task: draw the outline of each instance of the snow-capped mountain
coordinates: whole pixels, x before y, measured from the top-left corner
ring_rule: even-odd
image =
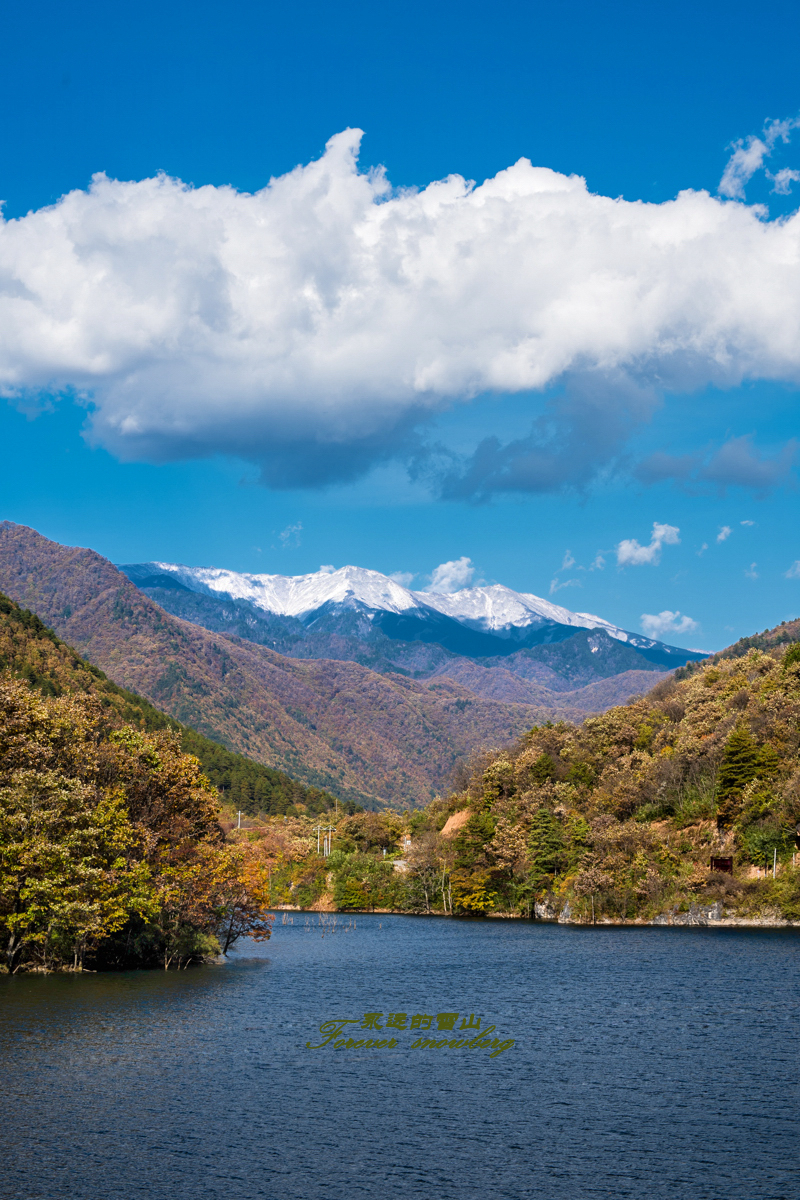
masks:
[[[502,585],[465,588],[455,593],[413,592],[377,571],[351,566],[299,576],[239,573],[221,568],[196,568],[161,562],[122,567],[126,573],[146,571],[149,577],[164,575],[181,583],[187,590],[248,602],[265,611],[278,615],[307,619],[328,604],[377,612],[403,613],[416,609],[432,609],[470,627],[497,634],[511,629],[551,623],[584,628],[602,628],[622,642],[634,636],[595,615],[573,612],[532,594],[518,593]],[[656,644],[646,639],[639,639],[644,644]]]
[[[207,606],[190,610],[172,594],[177,590],[207,597],[229,606],[228,621],[248,610],[262,627],[258,640],[271,644],[263,626],[264,618],[287,619],[306,641],[309,633],[324,631],[327,637],[347,627],[349,635],[364,638],[371,629],[396,642],[437,644],[452,654],[475,658],[509,656],[519,649],[564,641],[580,630],[595,631],[629,647],[655,666],[675,666],[701,654],[678,649],[625,630],[593,614],[576,613],[532,594],[516,592],[501,585],[466,588],[454,593],[412,591],[377,571],[351,566],[296,576],[240,573],[220,568],[202,568],[162,562],[123,565],[122,569],[136,585],[152,594],[173,611],[205,625],[210,618]],[[280,638],[271,642],[284,653],[292,653]],[[358,631],[351,625],[354,614],[362,618]],[[245,630],[239,636],[253,636]]]
[[[379,572],[348,566],[335,571],[319,571],[309,575],[293,576],[245,574],[218,568],[196,568],[159,562],[122,568],[128,575],[132,570],[145,571],[151,576],[165,575],[176,580],[191,591],[249,602],[262,610],[276,615],[307,618],[328,603],[351,607],[358,604],[365,609],[398,613],[418,606],[413,593]]]
[[[628,641],[635,636],[593,614],[576,613],[532,594],[518,593],[502,585],[467,588],[455,593],[414,593],[417,599],[440,612],[474,628],[497,634],[547,623],[590,629],[601,628],[620,641]],[[644,644],[650,644],[647,639],[639,639]]]

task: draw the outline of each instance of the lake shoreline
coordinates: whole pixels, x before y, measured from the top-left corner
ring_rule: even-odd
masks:
[[[391,915],[418,918],[434,918],[463,921],[487,920],[524,921],[532,924],[563,925],[584,928],[600,927],[611,928],[639,927],[678,928],[757,928],[800,929],[800,922],[775,917],[751,918],[711,914],[708,910],[718,906],[692,906],[688,911],[662,913],[651,919],[636,918],[616,920],[606,917],[586,921],[568,916],[554,914],[525,916],[524,914],[504,912],[490,912],[478,916],[464,914],[456,916],[445,912],[414,913],[385,908],[365,909],[325,910],[325,915],[341,917],[352,915],[370,916]],[[276,913],[298,913],[322,915],[321,910],[292,905],[272,906],[270,911]]]

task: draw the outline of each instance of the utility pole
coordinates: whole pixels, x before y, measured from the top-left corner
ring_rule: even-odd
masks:
[[[331,835],[335,828],[333,825],[323,826],[320,824],[314,829],[317,833],[317,853],[319,856],[320,850],[320,835],[323,834],[322,843],[322,850],[324,858],[330,855]]]
[[[332,834],[335,828],[333,825],[329,824],[325,829],[324,848],[324,856],[327,857],[330,855]]]

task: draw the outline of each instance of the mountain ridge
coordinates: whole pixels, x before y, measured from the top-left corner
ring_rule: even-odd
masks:
[[[116,683],[139,693],[186,725],[236,751],[313,786],[368,807],[427,801],[446,785],[454,769],[477,748],[511,743],[536,721],[561,716],[582,719],[584,712],[570,704],[568,693],[545,705],[502,702],[481,697],[447,677],[423,682],[396,674],[382,675],[351,661],[289,659],[263,646],[209,632],[165,611],[102,556],[88,549],[62,546],[25,527],[0,522],[0,590],[36,614]]]
[[[602,629],[616,639],[644,650],[662,647],[677,654],[702,655],[699,651],[685,650],[626,630],[594,614],[574,612],[530,593],[521,593],[500,584],[461,588],[456,592],[413,591],[376,571],[350,565],[334,570],[324,569],[300,576],[242,573],[223,568],[188,567],[182,564],[156,562],[120,565],[119,569],[140,586],[162,586],[168,578],[192,591],[244,601],[275,615],[312,619],[317,611],[332,603],[400,615],[416,610],[432,610],[481,632],[510,638],[513,631],[550,624],[573,628]]]
[[[193,568],[161,561],[119,567],[139,588],[173,614],[216,631],[237,635],[294,657],[353,660],[376,669],[429,679],[454,659],[469,659],[488,669],[497,667],[561,691],[638,670],[663,671],[706,657],[702,652],[685,650],[626,631],[593,614],[575,613],[530,594],[517,593],[501,585],[464,589],[456,593],[413,592],[377,572],[353,566],[300,576],[252,575],[216,568]],[[496,693],[496,680],[477,693],[487,697]],[[583,659],[583,672],[574,673],[577,658]],[[615,697],[620,703],[630,697],[621,691]],[[561,651],[546,650],[560,644]]]

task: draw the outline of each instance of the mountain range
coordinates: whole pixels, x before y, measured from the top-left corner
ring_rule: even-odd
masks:
[[[218,568],[200,568],[160,562],[121,565],[121,570],[142,590],[170,612],[217,632],[231,633],[297,658],[326,658],[360,662],[376,670],[424,678],[448,675],[486,698],[540,703],[540,685],[560,693],[633,671],[668,670],[705,656],[701,652],[684,650],[627,631],[593,614],[575,613],[532,594],[519,593],[501,585],[466,588],[454,593],[414,592],[379,572],[351,566],[296,577],[244,574]],[[642,687],[639,679],[622,681],[619,703]]]
[[[623,632],[603,621],[558,609],[532,613],[526,624],[492,617],[478,606],[452,616],[459,597],[431,598],[431,593],[412,593],[372,571],[320,572],[302,599],[297,580],[281,586],[296,597],[297,613],[270,611],[231,591],[238,579],[264,579],[222,573],[229,588],[217,592],[198,569],[147,563],[125,568],[138,583],[92,550],[60,545],[23,526],[0,522],[0,590],[36,615],[119,686],[137,693],[177,720],[227,748],[312,786],[368,807],[424,803],[448,786],[455,770],[479,750],[510,744],[534,725],[550,719],[580,720],[648,689],[662,677],[664,666],[692,661],[702,655],[680,651],[657,662],[645,655],[666,655],[670,649]],[[432,640],[437,621],[447,635],[489,640],[493,654],[471,657]],[[377,606],[384,592],[396,606]]]

